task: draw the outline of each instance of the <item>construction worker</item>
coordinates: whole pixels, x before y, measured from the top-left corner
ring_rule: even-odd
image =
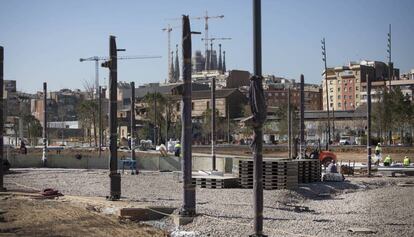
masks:
[[[178,141],[174,147],[175,152],[175,156],[178,157],[179,157],[181,152],[181,145]]]
[[[381,154],[382,152],[381,143],[378,143],[375,149],[375,159],[372,159],[375,161],[373,162],[375,165],[379,165],[379,163],[381,160],[382,159]]]
[[[403,166],[408,167],[406,166],[410,166],[411,161],[410,160],[407,155],[406,157],[405,155],[403,162]]]
[[[391,155],[387,155],[384,160],[384,166],[390,166],[392,162],[392,160],[390,156]]]

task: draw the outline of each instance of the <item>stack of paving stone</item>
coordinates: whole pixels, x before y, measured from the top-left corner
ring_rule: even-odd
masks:
[[[277,189],[295,189],[298,185],[298,167],[296,163],[289,160],[267,159],[263,161],[263,188],[268,190]],[[243,188],[253,188],[253,160],[238,160],[237,165],[234,167],[233,172],[239,179],[240,185]]]
[[[193,176],[192,181],[193,185],[195,185],[201,188],[219,189],[228,188],[234,188],[238,187],[238,182],[237,178],[233,177],[223,176],[217,176],[209,175],[211,176],[204,175],[206,176]]]
[[[304,183],[317,182],[321,180],[321,168],[320,161],[317,159],[304,159],[300,160],[294,160],[297,162],[298,168],[298,182],[300,183]]]

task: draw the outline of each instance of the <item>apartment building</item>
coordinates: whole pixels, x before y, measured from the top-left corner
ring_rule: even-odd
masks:
[[[359,62],[351,62],[346,66],[328,68],[326,72],[324,71],[323,74],[322,88],[323,92],[323,109],[327,111],[327,100],[326,96],[328,96],[329,110],[353,110],[360,106],[361,104],[366,102],[366,92],[367,88],[366,79],[368,75],[372,83],[372,97],[374,102],[378,100],[383,90],[389,83],[388,65],[383,62],[375,61],[363,61]],[[399,69],[394,68],[393,73],[392,84],[399,79]],[[326,81],[325,78],[325,74],[326,73]]]

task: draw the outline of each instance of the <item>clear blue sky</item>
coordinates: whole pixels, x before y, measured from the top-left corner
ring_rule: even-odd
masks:
[[[94,62],[79,62],[80,57],[108,55],[108,39],[110,34],[116,35],[118,47],[128,49],[123,55],[161,55],[163,59],[139,60],[124,60],[119,62],[119,81],[134,81],[139,85],[144,83],[164,81],[167,74],[167,35],[160,30],[169,23],[174,26],[179,26],[181,21],[169,21],[165,18],[174,18],[186,14],[193,16],[202,16],[207,9],[211,15],[224,14],[224,20],[210,20],[210,35],[218,37],[232,37],[233,41],[222,41],[223,48],[227,51],[227,69],[240,69],[252,71],[252,13],[250,0],[154,0],[150,1],[138,0],[133,1],[63,0],[0,0],[0,45],[5,46],[5,79],[17,80],[17,89],[29,92],[41,91],[42,81],[48,81],[50,89],[55,90],[62,88],[83,88],[84,81],[94,81]],[[320,41],[322,37],[326,37],[328,66],[336,66],[346,64],[351,60],[368,59],[386,61],[386,36],[390,22],[393,29],[393,60],[403,73],[414,67],[414,0],[349,0],[345,1],[321,0],[262,0],[263,42],[263,73],[297,79],[302,72],[307,82],[320,83],[323,64],[321,60]],[[191,23],[193,31],[204,31],[203,21],[193,19]],[[204,48],[199,36],[193,36],[193,51]],[[176,28],[172,33],[172,44],[180,43],[180,28]],[[101,84],[108,76],[108,70],[100,68]]]

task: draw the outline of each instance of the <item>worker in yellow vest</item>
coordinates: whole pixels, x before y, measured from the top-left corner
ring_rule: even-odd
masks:
[[[405,167],[410,166],[411,161],[410,160],[407,155],[406,157],[405,155],[403,162],[403,164]]]
[[[392,160],[390,156],[391,155],[387,155],[384,160],[384,166],[390,166],[392,162]]]

